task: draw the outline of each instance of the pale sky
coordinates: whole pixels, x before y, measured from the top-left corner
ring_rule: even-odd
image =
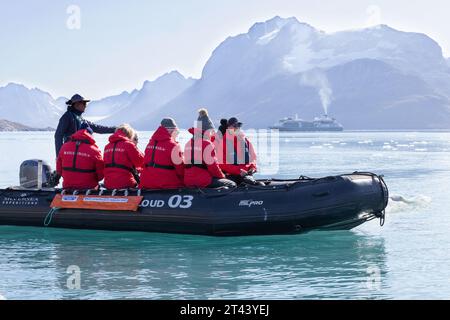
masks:
[[[143,81],[154,79],[162,74],[176,69],[186,76],[199,78],[204,65],[214,49],[227,37],[246,32],[254,23],[267,20],[277,15],[284,17],[295,16],[299,20],[326,32],[332,32],[383,23],[400,30],[425,33],[437,41],[443,48],[445,56],[450,56],[450,1],[446,0],[288,0],[126,0],[32,0],[0,0],[0,87],[12,81],[22,83],[29,87],[38,87],[51,93],[55,97],[72,95],[75,91],[94,99],[141,87]],[[71,5],[76,5],[80,10],[80,29],[69,29],[67,25],[78,27],[76,21],[68,19],[74,16],[66,12]]]

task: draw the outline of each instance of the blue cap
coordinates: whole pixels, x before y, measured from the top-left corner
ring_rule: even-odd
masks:
[[[86,99],[80,95],[79,94],[75,94],[70,100],[65,103],[68,105],[72,105],[78,102],[89,102],[92,100],[88,100]]]

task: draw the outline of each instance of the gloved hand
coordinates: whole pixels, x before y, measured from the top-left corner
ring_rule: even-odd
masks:
[[[48,182],[48,187],[53,188],[53,187],[57,187],[59,185],[61,177],[56,171],[55,171],[51,173],[50,178]]]

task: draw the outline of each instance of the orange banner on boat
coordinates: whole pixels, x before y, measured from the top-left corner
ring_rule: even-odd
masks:
[[[98,196],[94,195],[90,196],[82,195],[65,195],[58,194],[54,198],[51,204],[51,208],[72,209],[99,210],[112,211],[137,211],[141,202],[142,202],[143,198],[142,196]]]

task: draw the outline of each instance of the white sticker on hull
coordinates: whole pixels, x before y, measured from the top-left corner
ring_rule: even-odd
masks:
[[[84,198],[83,201],[86,202],[90,202],[107,203],[128,203],[129,199],[127,198],[104,198],[91,197],[87,198]]]
[[[63,196],[62,199],[63,202],[77,202],[78,198],[78,196]]]

